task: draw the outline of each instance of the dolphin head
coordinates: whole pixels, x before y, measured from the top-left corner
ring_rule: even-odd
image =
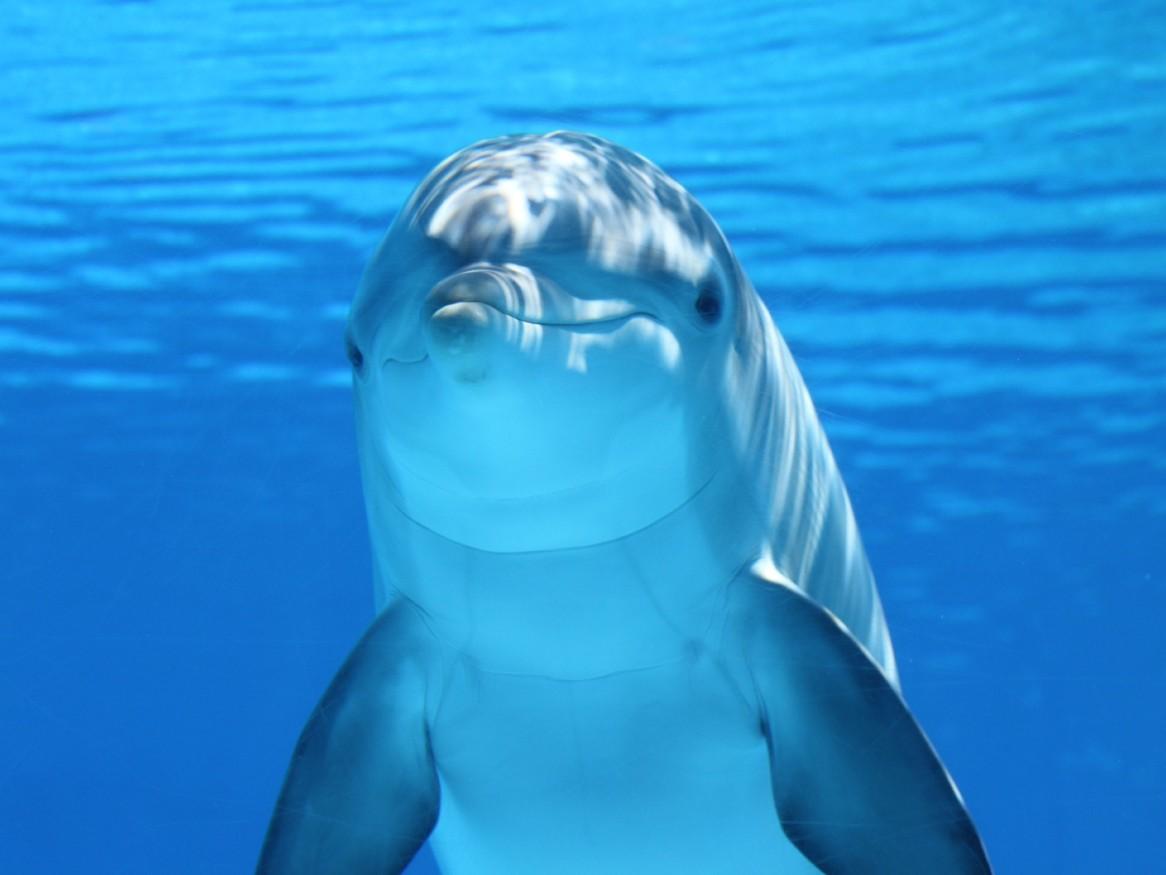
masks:
[[[687,191],[646,159],[595,136],[561,132],[485,140],[455,154],[433,170],[414,192],[371,260],[350,315],[346,345],[354,367],[361,455],[373,525],[391,509],[453,541],[494,552],[568,548],[605,542],[645,527],[689,501],[716,472],[723,429],[724,361],[738,332],[742,306],[754,295],[715,222]]]
[[[844,486],[790,351],[712,218],[680,185],[644,158],[595,136],[559,132],[486,140],[456,153],[433,170],[410,197],[369,264],[350,314],[346,344],[353,365],[359,447],[379,600],[404,595],[500,665],[547,666],[548,653],[560,653],[557,669],[568,674],[645,663],[667,648],[652,648],[678,630],[708,622],[707,606],[742,568],[797,587],[833,612],[894,677],[894,663],[878,597]],[[576,629],[574,643],[535,637],[537,628],[553,638],[566,623]],[[626,627],[626,641],[610,645],[613,630]]]

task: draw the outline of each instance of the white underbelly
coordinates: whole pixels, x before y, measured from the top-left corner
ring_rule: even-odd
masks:
[[[818,871],[785,839],[774,808],[766,746],[755,713],[710,660],[696,658],[581,682],[488,673],[462,668],[451,678],[432,728],[432,743],[442,782],[441,815],[432,841],[444,875],[505,875],[577,873],[813,873]]]

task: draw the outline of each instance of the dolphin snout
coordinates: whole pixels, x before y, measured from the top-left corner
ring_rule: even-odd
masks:
[[[492,307],[500,312],[522,318],[524,313],[538,309],[539,293],[538,283],[532,274],[525,272],[519,274],[512,268],[495,266],[483,263],[465,268],[446,277],[431,288],[423,303],[424,316],[428,317],[445,306],[455,303],[472,302]]]
[[[480,383],[488,374],[500,328],[513,304],[507,300],[513,295],[499,272],[486,268],[469,268],[447,277],[433,287],[423,302],[422,329],[429,354],[439,370],[459,383]]]
[[[502,315],[483,303],[464,301],[444,305],[431,314],[424,327],[427,348],[432,359],[440,370],[460,383],[479,383],[487,376],[493,341],[490,322]]]
[[[447,277],[433,287],[426,298],[427,316],[447,304],[462,301],[472,301],[487,305],[507,316],[528,324],[565,327],[586,325],[623,318],[644,310],[644,306],[600,286],[587,288],[587,297],[580,297],[542,273],[525,265],[511,263],[497,264],[482,262],[467,267]]]
[[[480,383],[520,349],[528,356],[541,347],[548,329],[587,335],[616,328],[632,315],[648,315],[631,300],[619,297],[579,297],[545,276],[522,264],[481,262],[464,268],[440,280],[424,297],[419,314],[427,352],[441,372],[461,383]]]

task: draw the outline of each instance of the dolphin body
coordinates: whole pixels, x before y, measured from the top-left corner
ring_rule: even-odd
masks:
[[[446,875],[544,873],[984,873],[990,864],[957,790],[900,697],[893,652],[873,578],[841,478],[792,355],[715,223],[690,194],[648,160],[596,136],[560,132],[483,141],[440,163],[413,193],[371,261],[350,314],[347,347],[353,365],[359,447],[375,567],[378,616],[340,671],[302,733],[258,865],[261,873],[400,872],[428,836]]]

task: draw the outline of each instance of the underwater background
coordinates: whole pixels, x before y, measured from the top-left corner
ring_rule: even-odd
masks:
[[[687,186],[718,220],[798,358],[841,466],[880,585],[909,703],[959,784],[999,873],[1141,873],[1160,871],[1166,810],[1166,575],[1166,2],[584,2],[14,2],[0,10],[0,824],[0,872],[243,873],[252,870],[292,746],[311,707],[372,616],[372,584],[342,338],[345,313],[366,259],[412,187],[440,158],[476,139],[568,127],[600,134],[647,155]],[[436,872],[426,850],[408,871]]]

